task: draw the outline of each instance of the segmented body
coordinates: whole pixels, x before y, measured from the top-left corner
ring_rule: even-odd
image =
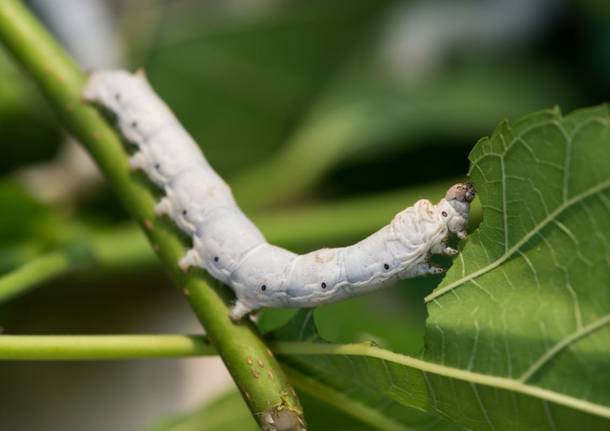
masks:
[[[260,231],[243,213],[236,203],[228,186],[209,164],[198,146],[152,89],[142,74],[133,75],[124,71],[102,71],[92,74],[84,92],[85,99],[98,103],[116,115],[118,126],[123,136],[138,148],[130,159],[131,168],[143,170],[151,181],[164,189],[166,195],[156,207],[157,213],[169,216],[179,228],[192,237],[193,247],[179,263],[185,270],[190,266],[199,266],[232,288],[238,298],[231,314],[236,319],[262,307],[309,307],[332,302],[382,287],[396,280],[442,271],[426,262],[431,253],[455,254],[456,250],[446,247],[444,242],[451,231],[464,238],[468,212],[468,205],[474,194],[454,196],[451,192],[456,187],[471,187],[457,184],[436,206],[427,200],[421,200],[397,214],[389,224],[356,244],[347,247],[323,249],[300,255],[268,243]]]

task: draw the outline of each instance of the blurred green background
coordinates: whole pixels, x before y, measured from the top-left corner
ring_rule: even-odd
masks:
[[[232,186],[237,199],[272,241],[298,251],[352,243],[388,222],[394,213],[422,197],[438,199],[450,184],[468,171],[467,155],[477,139],[490,133],[498,122],[558,104],[564,112],[609,100],[610,86],[610,4],[603,0],[398,1],[360,0],[311,1],[247,0],[170,1],[136,0],[94,3],[88,26],[74,25],[74,1],[32,1],[41,16],[68,45],[86,68],[113,67],[144,68],[152,84],[199,143],[210,162]],[[145,242],[112,193],[80,157],[66,157],[66,137],[28,76],[0,49],[0,136],[3,152],[0,162],[0,327],[9,334],[81,334],[149,332],[201,332],[180,293],[170,285]],[[220,363],[207,359],[103,363],[0,363],[0,428],[9,430],[245,429],[242,402],[230,393],[190,421],[178,417],[232,387]],[[375,293],[318,309],[315,315],[323,337],[340,342],[371,340],[393,350],[415,355],[422,348],[425,313],[422,299],[441,279],[432,277],[408,282]],[[353,418],[345,418],[307,397],[308,419],[318,429],[334,420],[332,429],[368,429]],[[6,288],[6,280],[28,264],[51,261],[59,256],[61,262],[45,267],[47,272],[13,292]],[[291,315],[291,310],[263,312],[258,323],[264,331],[277,327]],[[30,171],[55,173],[32,183]],[[111,52],[96,49],[95,38]],[[50,197],[46,188],[60,191]]]

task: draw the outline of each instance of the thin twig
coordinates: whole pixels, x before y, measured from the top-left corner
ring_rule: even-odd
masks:
[[[30,261],[16,269],[0,277],[0,303],[8,300],[44,282],[54,278],[70,270],[73,266],[68,254],[62,251],[54,251],[38,257]]]
[[[216,351],[211,345],[207,337],[201,335],[195,336],[166,334],[162,335],[4,335],[0,336],[0,360],[38,361],[57,360],[117,360],[163,358],[173,358],[212,355],[216,355]]]

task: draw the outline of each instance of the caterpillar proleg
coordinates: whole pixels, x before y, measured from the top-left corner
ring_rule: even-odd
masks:
[[[119,130],[126,139],[138,148],[130,160],[132,168],[142,170],[156,184],[164,189],[166,195],[157,206],[157,213],[168,215],[193,241],[193,247],[179,262],[184,271],[193,266],[201,267],[233,290],[237,298],[231,313],[232,319],[238,319],[249,313],[264,307],[310,307],[333,302],[382,287],[396,280],[442,272],[441,268],[429,265],[428,260],[431,254],[455,255],[457,251],[444,244],[450,234],[455,233],[461,239],[465,239],[470,203],[476,196],[473,187],[468,183],[454,185],[436,205],[423,199],[397,214],[388,225],[359,242],[347,247],[322,249],[299,255],[268,243],[255,225],[245,216],[236,203],[228,186],[207,162],[199,148],[147,82],[143,74],[133,74],[123,71],[100,71],[92,74],[83,93],[84,99],[97,103],[116,115]]]

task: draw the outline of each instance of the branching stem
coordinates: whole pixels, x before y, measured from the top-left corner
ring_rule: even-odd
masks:
[[[235,324],[230,320],[225,289],[212,287],[210,278],[201,274],[183,274],[177,266],[177,260],[185,253],[185,246],[172,228],[164,223],[159,223],[154,214],[154,198],[146,186],[135,181],[128,168],[127,158],[120,139],[104,118],[93,108],[83,103],[80,96],[86,77],[63,50],[20,2],[16,0],[0,0],[0,39],[31,75],[39,86],[60,118],[62,123],[89,151],[121,200],[145,231],[151,244],[176,283],[182,289],[216,349],[223,359],[256,419],[261,421],[274,409],[282,409],[302,420],[302,411],[298,400],[279,365],[259,336],[253,326],[247,323]],[[248,358],[256,363],[260,362],[275,377],[271,379],[259,378],[251,369]]]

